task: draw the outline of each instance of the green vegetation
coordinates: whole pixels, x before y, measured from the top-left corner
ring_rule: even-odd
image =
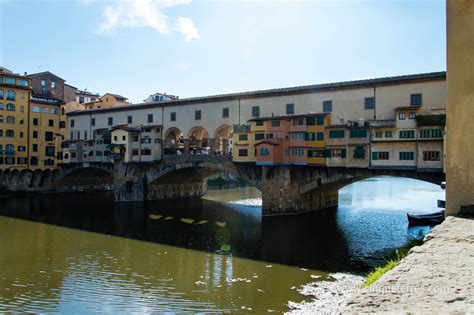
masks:
[[[394,268],[399,262],[407,256],[410,249],[415,246],[419,246],[423,244],[423,239],[414,239],[411,240],[401,248],[394,251],[394,252],[388,259],[385,265],[377,267],[369,273],[366,277],[365,282],[360,287],[365,288],[369,286],[375,282],[380,278],[387,272]]]

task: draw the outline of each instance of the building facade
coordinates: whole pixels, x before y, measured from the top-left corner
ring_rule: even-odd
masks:
[[[407,119],[397,119],[398,112],[403,112],[402,108],[407,107],[409,116],[411,111],[415,111],[415,115],[444,115],[446,106],[446,72],[431,73],[317,85],[173,100],[96,109],[79,112],[71,112],[68,116],[70,130],[67,140],[83,140],[90,136],[95,129],[108,128],[125,124],[130,127],[135,127],[150,124],[161,124],[162,130],[164,153],[175,153],[177,148],[184,152],[189,152],[191,148],[202,147],[215,151],[225,152],[231,150],[236,161],[256,162],[259,152],[255,152],[256,146],[267,147],[268,151],[274,150],[274,156],[279,156],[285,162],[285,149],[298,155],[299,162],[308,164],[353,167],[367,167],[371,166],[373,125],[389,121],[397,123],[385,127],[395,128],[397,132],[392,131],[392,135],[398,134],[398,129],[414,129]],[[311,116],[324,118],[323,125],[310,125],[294,126],[291,115],[303,115],[304,122]],[[282,120],[279,126],[271,126],[272,117],[291,116]],[[283,139],[262,137],[261,133],[278,134]],[[282,141],[282,150],[271,149],[275,143]],[[385,156],[383,152],[376,163],[381,164]],[[413,138],[403,138],[403,141],[412,142]],[[288,138],[288,145],[284,143],[286,134]],[[402,137],[412,134],[403,132]],[[385,150],[383,147],[375,147],[374,152],[379,148]],[[308,139],[301,139],[307,133]],[[444,154],[440,151],[440,159]]]
[[[10,70],[1,67],[0,70],[0,169],[29,169],[29,147],[28,126],[30,111],[31,83],[28,77],[12,73]]]

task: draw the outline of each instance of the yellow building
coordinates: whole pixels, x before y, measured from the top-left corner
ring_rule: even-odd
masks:
[[[87,109],[95,109],[106,108],[116,106],[122,106],[129,105],[128,99],[126,97],[119,95],[110,93],[106,93],[97,101],[92,102],[84,104],[84,108]]]
[[[26,169],[29,167],[28,162],[28,136],[27,129],[29,118],[29,103],[31,92],[31,86],[29,78],[17,74],[13,74],[10,70],[0,67],[0,169]]]
[[[331,151],[326,149],[326,145],[325,128],[330,125],[331,117],[329,114],[308,114],[306,117],[306,123],[308,135],[308,143],[307,141],[308,149],[308,164],[317,165],[326,165],[326,159],[331,156]]]
[[[251,125],[234,125],[233,132],[233,162],[255,162],[255,150],[254,146],[255,142],[253,133],[251,131]]]
[[[60,109],[63,102],[55,98],[44,96],[33,95],[31,98],[31,104],[29,124],[30,147],[29,156],[30,169],[54,169],[60,164],[62,159],[61,144],[63,140],[61,125],[61,120]]]

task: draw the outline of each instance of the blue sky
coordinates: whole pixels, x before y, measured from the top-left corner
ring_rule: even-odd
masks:
[[[154,92],[165,92],[185,97],[340,81],[384,76],[446,70],[445,29],[445,0],[369,1],[252,1],[133,0],[125,1],[89,0],[0,0],[0,64],[18,73],[30,73],[49,70],[67,80],[69,84],[101,93],[110,92],[127,96],[134,102],[139,102]]]

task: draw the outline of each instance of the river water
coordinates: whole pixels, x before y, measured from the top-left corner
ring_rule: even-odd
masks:
[[[166,202],[114,203],[111,194],[70,194],[11,198],[0,201],[0,311],[82,313],[101,312],[241,312],[283,312],[288,310],[288,301],[301,301],[308,299],[297,292],[297,288],[308,282],[331,279],[329,273],[348,272],[357,273],[366,271],[383,260],[392,250],[403,245],[409,238],[422,236],[429,231],[429,227],[407,228],[406,211],[422,213],[436,210],[436,199],[444,199],[444,192],[437,186],[416,180],[381,177],[355,183],[339,191],[339,208],[295,216],[261,217],[261,199],[258,191],[250,187],[211,189],[205,199],[177,200]]]

